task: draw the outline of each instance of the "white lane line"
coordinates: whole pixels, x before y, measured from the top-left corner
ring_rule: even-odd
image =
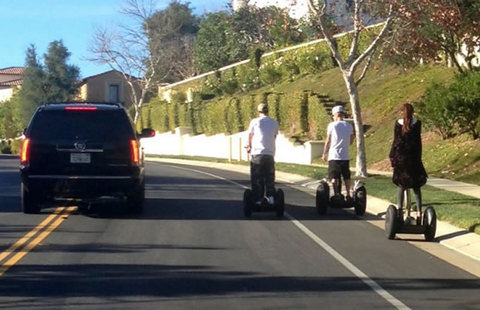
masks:
[[[366,284],[371,287],[374,292],[375,292],[391,304],[398,309],[410,309],[410,308],[397,299],[380,286],[380,285],[370,278],[362,271],[334,249],[291,215],[285,212],[286,217],[296,226],[304,233],[328,253],[333,257],[358,278]]]
[[[214,178],[219,179],[226,182],[240,187],[244,189],[248,189],[249,187],[246,186],[239,183],[222,177],[217,175],[202,171],[190,168],[188,168],[172,165],[163,165],[166,166],[171,167],[183,170],[191,171],[206,175],[210,176]]]
[[[285,211],[285,216],[298,228],[318,245],[344,266],[348,270],[368,286],[376,293],[396,308],[399,309],[411,309],[384,289],[376,282],[369,277],[362,271],[315,234],[299,221],[288,213]],[[194,169],[170,165],[166,165],[170,167],[191,171],[210,176],[238,186],[246,190],[248,187],[236,182],[214,174]]]

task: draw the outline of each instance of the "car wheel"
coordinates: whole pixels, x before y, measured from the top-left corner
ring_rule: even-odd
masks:
[[[251,190],[250,189],[246,189],[244,192],[243,199],[243,208],[244,216],[248,218],[251,217],[253,205],[252,207],[252,196],[253,194]]]
[[[127,204],[128,212],[132,214],[138,214],[142,213],[144,205],[145,195],[145,186],[143,182],[135,191],[128,195],[127,196]]]
[[[21,206],[23,213],[28,214],[35,214],[40,212],[40,208],[38,199],[33,192],[27,190],[24,185],[25,184],[21,183]]]
[[[285,202],[284,193],[282,189],[278,189],[275,196],[275,208],[277,217],[282,218],[284,215],[285,206]]]

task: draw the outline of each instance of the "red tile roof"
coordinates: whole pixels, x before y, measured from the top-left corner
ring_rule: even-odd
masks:
[[[23,79],[15,79],[17,80],[12,80],[8,81],[0,82],[0,86],[17,86],[22,85]]]
[[[19,74],[19,75],[23,74],[24,68],[22,67],[9,67],[1,69],[0,70],[0,74]]]

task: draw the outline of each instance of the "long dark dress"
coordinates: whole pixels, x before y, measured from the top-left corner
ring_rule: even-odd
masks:
[[[421,128],[421,122],[417,119],[409,132],[402,136],[402,126],[398,121],[395,123],[394,134],[394,138],[389,157],[394,170],[392,180],[394,184],[403,188],[419,188],[425,184],[428,177],[421,159],[422,155]]]

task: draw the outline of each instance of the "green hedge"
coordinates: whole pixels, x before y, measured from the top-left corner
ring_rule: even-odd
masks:
[[[243,131],[247,129],[251,119],[257,116],[256,108],[259,103],[264,103],[268,105],[271,117],[279,122],[280,130],[288,136],[295,136],[303,140],[312,139],[316,140],[325,138],[326,127],[330,121],[330,117],[326,109],[326,105],[329,101],[327,97],[308,91],[299,91],[288,93],[265,92],[213,99],[208,101],[202,100],[201,93],[194,93],[192,102],[181,102],[182,96],[173,96],[171,103],[156,99],[149,103],[142,111],[141,121],[142,125],[149,124],[156,130],[161,132],[172,131],[177,127],[182,126],[191,127],[194,134],[201,134],[212,135],[221,133],[232,134]]]

